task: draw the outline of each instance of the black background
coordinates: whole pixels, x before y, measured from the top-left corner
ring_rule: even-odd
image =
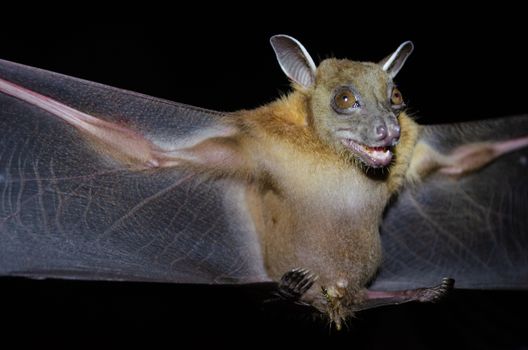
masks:
[[[202,11],[189,12],[159,9],[145,13],[126,24],[117,24],[112,21],[50,19],[7,25],[2,30],[0,50],[1,58],[201,107],[227,111],[258,106],[272,100],[288,89],[288,84],[277,63],[268,41],[271,34],[282,33],[293,35],[303,43],[316,61],[329,56],[374,61],[380,60],[405,40],[414,40],[416,50],[396,79],[411,110],[426,124],[497,117],[528,112],[526,83],[528,79],[525,26],[516,9],[501,11],[493,8],[484,15],[476,8],[463,12],[452,4],[415,13],[397,6],[361,9],[353,4],[340,3],[320,12],[312,6],[305,15],[299,12],[283,13],[282,8],[269,6],[266,12],[257,5],[242,15],[225,16],[218,13],[205,17]],[[257,345],[292,346],[316,345],[325,347],[340,346],[360,348],[434,348],[464,346],[470,348],[528,348],[527,292],[503,291],[457,291],[439,304],[389,307],[361,313],[341,332],[333,331],[325,321],[314,320],[303,310],[263,303],[268,291],[249,287],[215,287],[130,283],[112,283],[69,281],[36,281],[3,277],[0,281],[0,338],[14,340],[21,344],[60,345],[70,347],[128,345],[161,345],[177,349],[190,340],[197,347],[205,344],[253,346]]]

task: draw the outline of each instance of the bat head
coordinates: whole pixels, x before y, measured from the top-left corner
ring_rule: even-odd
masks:
[[[405,42],[394,52],[379,63],[363,62],[335,59],[325,59],[317,67],[305,48],[294,38],[284,35],[275,35],[270,40],[282,70],[292,80],[295,89],[303,91],[308,97],[310,106],[309,124],[323,142],[333,147],[336,151],[352,157],[369,167],[381,168],[389,166],[393,157],[393,148],[399,140],[400,134],[399,114],[405,106],[401,93],[392,81],[414,48],[410,41]]]

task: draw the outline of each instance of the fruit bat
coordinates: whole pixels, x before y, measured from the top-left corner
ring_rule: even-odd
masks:
[[[362,309],[411,301],[434,301],[452,287],[454,278],[460,288],[524,289],[528,287],[528,237],[526,229],[528,118],[524,116],[449,125],[420,126],[407,114],[405,101],[394,80],[414,47],[407,41],[378,63],[325,59],[317,67],[304,46],[291,36],[279,35],[270,38],[281,68],[292,82],[292,92],[260,108],[229,113],[217,112],[159,99],[5,61],[0,61],[0,274],[4,276],[213,284],[277,284],[277,297],[314,306],[339,327],[343,319]]]

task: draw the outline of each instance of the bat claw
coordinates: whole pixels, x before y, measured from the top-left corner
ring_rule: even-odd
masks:
[[[437,302],[448,294],[454,287],[455,280],[451,278],[443,278],[442,283],[436,286],[429,288],[421,289],[417,299],[421,302]]]
[[[443,278],[442,282],[442,286],[444,286],[449,290],[454,288],[455,280],[451,278]]]
[[[313,286],[318,277],[307,269],[295,268],[284,274],[281,278],[276,295],[283,299],[287,300],[296,301],[300,300],[303,295]]]

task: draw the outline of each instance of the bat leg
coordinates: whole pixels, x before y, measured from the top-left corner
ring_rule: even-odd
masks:
[[[275,294],[277,297],[283,300],[295,302],[299,302],[302,297],[312,286],[317,279],[317,276],[309,272],[309,270],[296,268],[291,270],[287,272],[282,276]]]
[[[441,284],[428,288],[422,288],[409,290],[393,291],[375,291],[367,290],[365,301],[359,306],[358,310],[362,310],[389,305],[395,305],[414,301],[421,302],[436,302],[446,295],[454,286],[454,279],[448,278],[444,278]]]

